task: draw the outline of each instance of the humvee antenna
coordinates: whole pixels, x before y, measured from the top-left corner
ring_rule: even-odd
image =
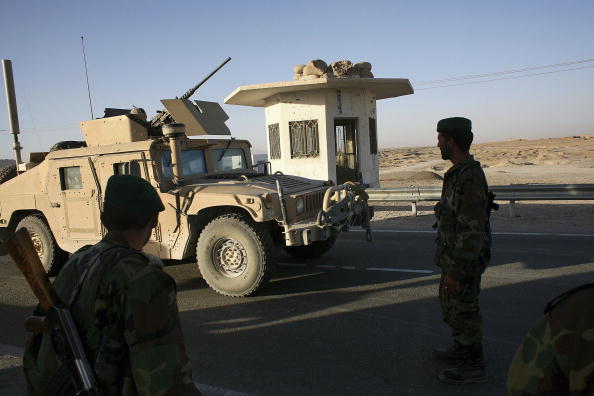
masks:
[[[84,38],[81,34],[81,40],[82,48],[84,63],[86,77],[86,81],[88,94],[90,108],[91,114],[91,119],[94,119],[93,109],[92,104],[90,90],[88,74],[86,58],[84,43]]]

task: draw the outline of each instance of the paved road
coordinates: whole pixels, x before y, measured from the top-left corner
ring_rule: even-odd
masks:
[[[172,265],[166,269],[178,282],[178,298],[188,351],[193,364],[196,380],[208,394],[224,394],[224,390],[260,395],[393,394],[398,395],[501,395],[508,364],[523,335],[540,314],[545,303],[553,297],[572,286],[594,280],[594,237],[569,235],[495,235],[494,261],[484,276],[481,303],[484,320],[485,346],[490,381],[486,384],[462,387],[443,385],[435,379],[438,367],[429,358],[432,348],[451,343],[447,327],[441,322],[436,296],[438,273],[431,263],[433,235],[419,232],[383,232],[375,234],[373,244],[365,243],[362,233],[350,233],[342,237],[328,256],[307,265],[283,255],[270,287],[257,297],[245,299],[233,299],[215,295],[196,275],[193,264]],[[0,369],[0,394],[18,394],[23,384],[17,360],[9,357],[19,353],[24,343],[21,321],[32,309],[34,301],[13,264],[5,260],[0,263],[0,353],[4,369]]]

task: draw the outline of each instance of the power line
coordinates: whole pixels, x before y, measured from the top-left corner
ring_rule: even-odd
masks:
[[[44,133],[40,131],[45,131],[49,132],[60,129],[65,129],[78,128],[78,122],[74,122],[66,124],[50,125],[39,127],[29,128],[25,129],[21,129],[20,133],[26,133],[24,134],[35,133]],[[0,131],[4,131],[5,130],[0,130]]]
[[[579,60],[549,65],[536,66],[497,72],[480,74],[469,75],[447,78],[414,84],[415,87],[421,85],[430,85],[445,82],[453,82],[487,77],[499,75],[503,75],[543,69],[571,65],[594,62],[593,58]],[[585,69],[594,68],[594,65],[536,73],[524,74],[516,76],[504,77],[485,80],[462,82],[454,84],[439,85],[430,87],[419,88],[415,88],[415,91],[427,90],[450,87],[477,84],[496,81],[514,79],[572,71]],[[50,131],[63,128],[73,128],[78,126],[78,122],[71,122],[73,123],[44,126],[36,128],[21,130],[21,133],[38,133],[42,131],[52,132]],[[232,113],[237,113],[256,110],[252,108],[228,108],[225,112]]]
[[[475,81],[466,82],[454,84],[442,85],[430,87],[415,89],[415,91],[434,89],[441,88],[458,86],[476,84],[495,81],[513,79],[543,75],[570,71],[579,70],[590,68],[594,68],[594,64],[589,66],[585,66],[576,68],[565,69],[546,72],[527,74],[516,76],[498,78],[494,79]]]
[[[444,82],[457,81],[461,80],[482,78],[494,76],[499,75],[512,74],[543,69],[550,68],[566,66],[577,64],[593,62],[594,58],[589,58],[573,61],[548,65],[535,66],[518,69],[514,69],[505,71],[501,71],[489,73],[479,74],[474,74],[461,76],[442,79],[423,82],[418,83],[414,84],[415,86],[426,85],[431,85]]]

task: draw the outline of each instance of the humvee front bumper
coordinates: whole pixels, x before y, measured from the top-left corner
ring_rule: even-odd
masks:
[[[366,200],[359,199],[356,194],[344,185],[329,187],[324,195],[323,206],[319,212],[316,219],[310,219],[285,225],[285,242],[286,246],[296,246],[309,245],[317,241],[323,241],[335,236],[344,231],[348,231],[349,227],[353,225],[360,225],[359,219],[369,214]]]

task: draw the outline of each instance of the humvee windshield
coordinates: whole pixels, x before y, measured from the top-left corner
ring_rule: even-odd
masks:
[[[233,148],[229,149],[218,149],[212,150],[212,157],[215,168],[213,171],[226,171],[247,169],[247,164],[245,158],[244,151],[239,148]]]
[[[185,177],[206,173],[206,164],[203,149],[193,149],[191,150],[184,150],[181,152],[183,173]],[[163,177],[170,178],[173,176],[171,155],[171,150],[163,150],[161,160]]]

